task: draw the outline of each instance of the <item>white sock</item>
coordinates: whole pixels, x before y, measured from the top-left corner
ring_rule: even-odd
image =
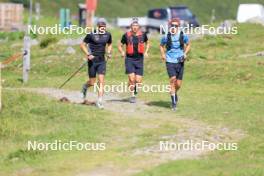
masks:
[[[103,97],[98,97],[98,102],[101,103],[102,103],[103,99]]]

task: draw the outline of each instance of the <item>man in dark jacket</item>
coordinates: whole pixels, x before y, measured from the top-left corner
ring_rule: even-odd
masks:
[[[111,58],[112,42],[112,38],[111,33],[107,32],[106,29],[106,23],[105,19],[99,19],[97,23],[98,32],[96,33],[92,33],[87,35],[81,45],[82,50],[86,56],[88,61],[88,72],[89,80],[84,84],[82,89],[83,97],[86,98],[86,93],[88,88],[92,86],[96,83],[96,77],[98,74],[98,85],[99,83],[98,98],[96,104],[99,109],[103,108],[104,79],[106,72],[106,63],[105,52],[107,55],[107,59]]]

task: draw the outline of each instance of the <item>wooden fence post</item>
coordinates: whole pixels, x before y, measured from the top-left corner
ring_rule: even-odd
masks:
[[[29,36],[25,36],[24,39],[24,49],[23,64],[23,83],[27,83],[29,79],[30,63],[30,44],[31,40]]]

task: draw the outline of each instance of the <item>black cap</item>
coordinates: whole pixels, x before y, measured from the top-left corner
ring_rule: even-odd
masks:
[[[106,26],[106,20],[103,18],[99,18],[97,21],[97,25],[100,26]]]

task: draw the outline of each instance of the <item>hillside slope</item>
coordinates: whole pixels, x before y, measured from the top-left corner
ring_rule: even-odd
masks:
[[[195,13],[200,21],[204,23],[209,22],[211,14],[212,9],[215,9],[216,15],[217,20],[230,19],[234,19],[236,15],[238,5],[241,3],[259,3],[264,4],[264,0],[231,0],[233,1],[227,0],[199,0],[197,1],[191,0],[134,0],[99,0],[99,4],[97,14],[97,16],[112,17],[117,17],[138,16],[142,16],[146,15],[147,10],[151,8],[155,8],[171,6],[178,5],[185,5],[189,6],[191,10]],[[78,7],[77,9],[78,2],[84,2],[84,0],[77,0],[73,1],[69,0],[55,0],[51,1],[43,0],[36,0],[42,4],[42,13],[49,15],[58,15],[59,9],[61,7],[67,7],[73,9],[73,13],[77,14]],[[30,1],[28,0],[8,0],[11,1]],[[0,1],[8,1],[6,0],[0,0]]]

